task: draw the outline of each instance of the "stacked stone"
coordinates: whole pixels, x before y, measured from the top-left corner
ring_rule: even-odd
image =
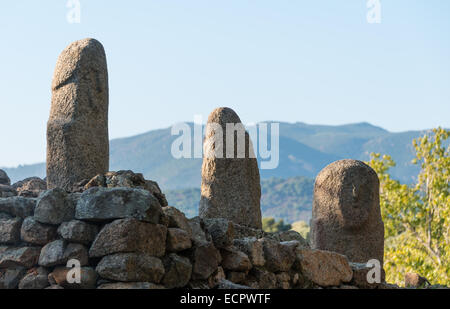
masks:
[[[353,271],[346,257],[336,253],[310,249],[308,244],[298,233],[291,231],[272,234],[238,225],[226,219],[220,218],[211,218],[207,219],[195,218],[189,221],[194,232],[193,247],[193,277],[190,283],[189,287],[220,288],[287,289],[298,288],[337,287],[345,286],[353,280]],[[236,232],[245,229],[245,233],[241,235]]]
[[[31,177],[13,184],[11,184],[10,180],[6,173],[2,170],[0,170],[0,198],[5,198],[17,196],[28,197],[37,197],[48,188],[45,181],[37,177]]]
[[[16,183],[12,185],[13,189],[17,192],[17,196],[29,197],[33,197],[37,198],[42,192],[47,190],[47,185],[46,181],[41,179],[38,177],[32,177],[25,179]]]
[[[64,286],[62,271],[70,259],[78,259],[82,266],[87,266],[89,261],[87,246],[95,235],[96,227],[80,221],[68,222],[74,219],[77,196],[73,194],[68,194],[60,188],[42,192],[39,198],[15,197],[0,199],[0,247],[0,269],[2,269],[0,279],[0,288],[42,289],[57,284]],[[95,287],[95,270],[83,267],[83,283],[77,287]],[[72,229],[77,235],[71,239],[66,239],[63,228],[69,224],[75,225]],[[84,234],[89,232],[89,238]]]
[[[83,193],[69,193],[59,188],[44,191],[39,198],[14,197],[0,198],[0,288],[21,288],[25,289],[62,288],[133,287],[137,281],[137,286],[146,287],[156,287],[163,279],[170,281],[170,270],[167,276],[163,262],[172,263],[176,270],[180,262],[175,253],[187,246],[176,242],[180,240],[179,229],[168,229],[166,225],[160,224],[160,220],[166,222],[160,202],[163,196],[156,183],[148,182],[147,189],[126,187],[93,187]],[[71,283],[66,280],[70,269],[66,263],[74,259],[79,262],[81,269],[81,283]],[[120,172],[114,174],[121,184],[140,177],[133,174]],[[176,236],[171,238],[170,247],[166,258],[166,238],[172,234]],[[155,196],[151,191],[157,191]]]
[[[368,286],[366,279],[369,268],[363,264],[350,263],[345,256],[334,252],[311,249],[306,241],[296,232],[267,233],[261,230],[239,225],[225,218],[199,218],[188,219],[178,209],[169,206],[157,184],[129,171],[122,171],[98,175],[86,183],[80,192],[69,193],[59,188],[44,191],[38,198],[17,196],[0,199],[0,288],[41,289],[149,289],[172,288],[283,288],[383,288],[387,285]],[[81,269],[81,283],[70,283],[67,276],[71,270],[67,263],[74,258],[79,262]]]
[[[3,198],[15,196],[17,195],[17,192],[11,187],[11,183],[10,179],[6,173],[6,172],[0,169],[0,198]]]

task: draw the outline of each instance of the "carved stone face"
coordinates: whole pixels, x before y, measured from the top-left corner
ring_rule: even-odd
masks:
[[[354,160],[342,160],[329,165],[320,173],[316,179],[314,198],[314,203],[313,216],[322,218],[331,224],[346,229],[357,229],[365,224],[378,203],[378,192],[379,184],[377,175],[373,170],[362,162]]]
[[[363,263],[374,258],[382,263],[384,254],[384,227],[381,216],[379,204],[379,181],[376,172],[361,161],[353,160],[341,160],[333,163],[322,170],[317,177],[314,190],[313,214],[311,232],[312,248],[338,252],[344,254],[352,261]]]

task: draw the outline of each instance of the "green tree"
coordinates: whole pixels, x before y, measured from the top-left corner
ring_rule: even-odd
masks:
[[[304,239],[309,241],[310,231],[310,226],[304,221],[297,221],[293,223],[292,224],[292,229],[300,234],[301,234]]]
[[[266,232],[272,232],[272,233],[276,232],[287,231],[291,229],[291,225],[289,224],[285,224],[283,220],[276,221],[274,218],[268,217],[270,218],[263,218],[262,220],[263,230]]]
[[[449,146],[445,147],[450,131],[438,128],[418,139],[413,141],[416,156],[412,163],[420,165],[421,169],[415,184],[409,186],[392,179],[388,172],[391,167],[395,166],[395,163],[389,155],[372,154],[369,164],[378,174],[380,181],[380,200],[382,215],[385,225],[385,267],[388,282],[402,284],[405,273],[410,272],[416,272],[428,278],[431,283],[449,285],[450,280],[450,167]]]

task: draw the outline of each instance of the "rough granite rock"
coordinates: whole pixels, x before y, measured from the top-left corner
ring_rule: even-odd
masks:
[[[425,278],[416,273],[406,273],[405,278],[405,287],[408,288],[420,288],[425,287],[426,284],[429,284],[428,280]]]
[[[76,183],[84,179],[89,179],[98,174],[107,172],[109,168],[108,110],[109,98],[107,63],[104,49],[100,42],[94,39],[84,39],[70,44],[59,56],[54,73],[52,84],[52,99],[50,115],[47,125],[47,185],[49,189],[58,187],[71,191]]]
[[[245,272],[251,269],[252,267],[250,260],[246,254],[231,247],[228,249],[222,249],[221,251],[222,261],[221,266],[226,270],[240,272]]]
[[[28,243],[39,245],[45,245],[52,241],[56,239],[57,235],[55,226],[47,225],[38,222],[32,217],[27,217],[23,222],[20,233],[22,240]]]
[[[233,244],[234,237],[234,225],[229,220],[221,218],[210,218],[212,219],[205,218],[203,220],[206,231],[210,234],[216,248],[226,248]]]
[[[126,188],[108,188],[94,187],[84,192],[81,196],[77,204],[75,217],[80,220],[95,221],[110,221],[115,219],[132,218],[156,224],[158,223],[162,212],[162,209],[157,199],[147,191],[142,189]]]
[[[208,242],[198,246],[194,248],[191,260],[193,263],[193,279],[197,279],[204,280],[208,279],[217,269],[221,260],[220,252],[215,248],[212,242]]]
[[[96,271],[102,278],[119,281],[130,282],[146,282],[159,283],[163,277],[165,272],[163,263],[159,258],[153,257],[146,254],[126,253],[119,253],[117,254],[107,256],[102,259],[97,266]]]
[[[366,289],[375,289],[380,288],[381,284],[385,282],[385,274],[383,270],[381,270],[380,277],[380,281],[378,284],[377,282],[369,283],[368,278],[368,274],[373,268],[374,267],[363,263],[356,263],[350,262],[349,264],[353,272],[353,277],[351,283],[352,286],[355,286],[359,288]]]
[[[164,256],[166,248],[166,242],[167,228],[164,226],[139,221],[133,218],[117,220],[104,226],[104,227],[97,236],[92,245],[89,252],[90,257],[101,257],[115,253],[126,252],[146,253],[151,256],[161,257]]]
[[[202,172],[201,199],[199,207],[199,215],[203,218],[225,218],[237,224],[262,229],[262,222],[260,204],[261,193],[259,169],[249,135],[245,130],[238,115],[231,108],[217,108],[209,115],[204,144],[204,153]],[[227,124],[234,124],[241,127],[237,134],[230,131],[228,135],[235,135],[234,144],[226,145]],[[227,150],[233,154],[231,147],[234,147],[234,155],[230,158],[226,156]],[[242,145],[244,149],[238,149],[238,140],[246,141]],[[215,127],[221,127],[223,132],[223,139],[217,131]],[[215,155],[216,150],[219,154]],[[219,146],[221,142],[223,147]]]
[[[50,285],[49,281],[48,280],[48,272],[45,268],[41,267],[37,267],[39,268],[34,268],[29,270],[26,275],[22,278],[19,284],[19,289],[44,289]]]
[[[189,223],[189,221],[186,217],[185,214],[176,208],[171,206],[167,206],[162,208],[164,214],[168,219],[168,227],[171,228],[179,228],[184,230],[188,233],[191,238],[192,235],[192,228]]]
[[[226,279],[226,275],[225,272],[221,266],[219,266],[217,270],[208,278],[208,284],[209,288],[213,288],[217,286],[222,279]]]
[[[89,260],[88,249],[84,245],[76,243],[69,243],[66,247],[64,251],[64,258],[68,261],[72,259],[76,259],[80,262],[81,266],[86,266],[89,264]]]
[[[105,187],[110,188],[119,187],[136,188],[143,189],[149,192],[157,198],[161,206],[167,206],[168,204],[165,196],[162,192],[159,186],[156,182],[150,180],[146,180],[141,173],[135,173],[129,170],[124,171],[119,171],[115,172],[113,171],[102,174],[97,175],[87,182],[80,191],[84,191],[90,188],[95,187]],[[83,183],[87,181],[81,182]]]
[[[39,257],[41,249],[38,247],[0,247],[0,268],[6,268],[11,267],[22,266],[28,268],[30,268],[37,264]]]
[[[167,250],[170,252],[177,252],[182,251],[188,249],[192,247],[192,242],[189,235],[185,230],[177,228],[169,228],[167,232]]]
[[[14,219],[14,216],[12,216],[9,214],[0,212],[0,220],[7,220]]]
[[[296,252],[295,247],[288,244],[284,244],[268,238],[264,238],[263,243],[264,257],[266,261],[265,266],[267,269],[273,272],[283,272],[287,271],[291,268],[295,261],[296,257]]]
[[[255,288],[264,289],[273,289],[277,288],[277,280],[276,275],[272,272],[270,272],[262,268],[253,268],[249,273],[248,280],[247,278],[248,285]]]
[[[257,239],[253,237],[238,239],[234,240],[233,245],[240,250],[246,254],[250,259],[252,265],[257,266],[264,266],[265,262],[263,244],[263,239]]]
[[[349,264],[347,257],[338,253],[319,250],[303,249],[297,251],[297,257],[300,261],[302,272],[306,277],[318,285],[325,287],[333,286],[337,286],[351,281],[353,276],[353,272]]]
[[[280,242],[294,241],[298,241],[300,246],[304,248],[310,248],[310,246],[308,242],[297,232],[292,230],[288,230],[290,231],[285,231],[273,233],[268,233],[267,237],[269,237]]]
[[[12,187],[8,185],[6,185],[0,184],[0,198],[7,198],[17,196],[17,191]]]
[[[0,270],[0,289],[16,289],[21,279],[25,274],[27,270],[23,267],[13,267],[15,268],[1,269]]]
[[[208,235],[204,232],[202,219],[199,217],[195,217],[189,220],[188,221],[189,225],[192,231],[192,240],[194,245],[199,246],[207,243],[211,241],[212,241],[210,235]]]
[[[173,253],[172,253],[162,260],[165,268],[165,274],[162,280],[162,282],[166,288],[181,288],[187,285],[191,277],[192,271],[192,265],[188,258],[183,257]]]
[[[73,220],[71,221],[62,223],[59,227],[57,231],[58,233],[64,240],[75,243],[80,243],[85,245],[89,245],[93,242],[97,235],[99,230],[97,226],[92,224],[77,220]]]
[[[226,275],[226,279],[234,283],[235,283],[239,284],[244,282],[247,276],[247,274],[246,272],[228,271]]]
[[[13,186],[14,188],[17,192],[18,196],[28,197],[32,197],[37,198],[42,192],[47,190],[47,185],[46,181],[43,180],[38,177],[32,177],[25,179],[14,184]]]
[[[261,229],[257,229],[237,224],[233,222],[234,230],[234,238],[236,239],[240,239],[250,237],[262,238],[267,237],[273,238],[274,233],[267,233],[265,232]]]
[[[11,183],[10,179],[5,171],[0,169],[0,185],[5,185],[10,186],[11,184]]]
[[[361,161],[351,160],[342,160],[330,164],[320,172],[316,179],[314,190],[314,196],[311,232],[312,248],[337,252],[348,257],[351,262],[366,263],[372,259],[377,259],[383,266],[384,246],[384,226],[381,216],[379,200],[379,182],[376,172]]]
[[[12,197],[8,198],[4,198],[0,199],[0,212],[6,213],[16,217],[27,218],[25,217],[33,216],[36,205],[36,199],[21,197]]]
[[[35,220],[41,223],[47,224],[58,225],[66,221],[69,221],[73,219],[75,214],[75,205],[68,195],[64,190],[59,188],[55,188],[44,192],[40,196],[37,203],[34,215]]]
[[[57,240],[48,244],[42,248],[39,258],[39,265],[45,267],[50,267],[60,265],[66,265],[67,262],[72,259],[77,259],[80,263],[82,267],[88,264],[88,255],[87,248],[80,244],[68,244],[63,240]]]
[[[0,219],[0,244],[14,244],[20,241],[20,231],[22,224],[22,220],[23,219],[15,217],[17,218],[9,219]]]

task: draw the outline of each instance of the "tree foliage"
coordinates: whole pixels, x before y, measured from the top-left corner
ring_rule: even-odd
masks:
[[[441,128],[437,128],[418,139],[413,141],[416,156],[412,163],[420,165],[420,172],[413,185],[405,185],[391,178],[388,170],[396,164],[389,155],[372,154],[369,164],[378,174],[380,181],[380,200],[382,215],[385,226],[385,268],[388,281],[399,284],[403,283],[404,275],[408,272],[417,272],[434,284],[450,285],[450,162],[448,140],[450,131]]]
[[[276,221],[274,218],[268,217],[270,218],[263,218],[262,220],[263,230],[266,232],[276,232],[287,231],[291,229],[291,225],[289,224],[285,224],[283,220]]]
[[[293,223],[292,224],[292,229],[302,235],[303,238],[308,241],[310,240],[310,227],[307,222],[303,221],[297,221]]]

